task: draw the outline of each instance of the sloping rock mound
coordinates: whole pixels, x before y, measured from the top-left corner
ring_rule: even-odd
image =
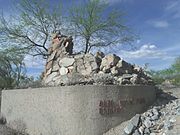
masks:
[[[82,84],[80,85],[91,84],[98,84],[103,85],[114,84],[118,85],[137,84],[152,84],[152,82],[151,78],[147,75],[145,73],[139,66],[133,65],[125,61],[118,56],[114,54],[110,54],[105,56],[103,52],[98,52],[94,55],[89,53],[85,54],[74,54],[72,53],[73,47],[72,37],[70,37],[59,35],[54,35],[52,41],[53,39],[52,44],[49,49],[49,57],[48,57],[44,73],[43,81],[44,85],[48,86],[71,85]]]

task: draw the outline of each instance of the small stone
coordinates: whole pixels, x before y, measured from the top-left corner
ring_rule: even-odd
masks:
[[[122,85],[126,85],[132,83],[127,79],[123,79],[122,81]]]
[[[99,71],[98,74],[104,74],[104,72],[103,71]]]
[[[86,70],[81,70],[80,73],[85,76],[88,75],[90,75],[92,73],[92,69],[91,66],[84,65],[86,66],[85,69]]]
[[[147,128],[145,128],[144,133],[146,134],[150,134],[150,130]]]
[[[106,65],[107,67],[107,59],[105,58],[103,58],[101,62],[100,69],[101,71]]]
[[[147,111],[147,116],[151,117],[152,115],[153,117],[153,113],[149,111],[148,113]]]
[[[117,66],[116,68],[115,66],[111,68],[111,73],[114,75],[118,75],[118,73]]]
[[[79,84],[77,85],[84,83],[85,83],[85,78],[82,74],[78,73],[72,73],[74,74],[70,74],[68,75],[69,81],[69,85],[74,85]]]
[[[141,134],[137,131],[139,130],[135,130],[135,132],[131,135],[139,135]]]
[[[153,108],[152,111],[154,115],[159,115],[159,113],[157,109],[155,108]]]
[[[53,63],[52,72],[54,72],[58,71],[60,67],[59,66],[57,62],[55,63],[56,62]]]
[[[60,47],[60,42],[57,38],[56,40],[53,41],[55,41],[53,45],[52,44],[53,50],[53,51]]]
[[[150,135],[156,135],[156,133],[150,133]]]
[[[46,70],[50,69],[50,67],[51,69],[53,65],[53,61],[49,61],[51,62],[48,62],[46,66]]]
[[[88,53],[86,53],[84,57],[84,61],[87,62],[95,62],[95,58],[92,54]]]
[[[96,65],[97,64],[99,68],[101,66],[102,58],[96,57],[95,56]]]
[[[74,68],[75,67],[71,66],[69,68],[68,66],[68,70],[71,74],[73,72]]]
[[[139,82],[138,75],[137,74],[133,74],[133,76],[134,77],[130,78],[130,82],[133,84],[138,84]]]
[[[51,35],[51,39],[53,39],[57,38],[57,33],[52,33]]]
[[[142,114],[141,119],[142,122],[143,120],[144,122],[145,118]]]
[[[58,78],[55,78],[55,83],[56,87],[58,85],[65,85],[69,84],[69,79],[67,75],[60,75],[62,76],[58,76]]]
[[[84,66],[84,60],[80,58],[81,59],[75,59],[75,65],[79,68]]]
[[[173,116],[169,121],[172,123],[176,122],[176,120]]]
[[[68,73],[68,69],[64,67],[61,67],[59,71],[60,73],[60,75],[66,75]]]
[[[97,52],[96,53],[96,57],[101,58],[101,59],[105,57],[105,54],[103,52],[99,51]]]
[[[123,74],[122,78],[125,79],[129,79],[133,77],[133,75],[129,74]]]
[[[123,79],[124,78],[120,77],[116,80],[121,84],[122,84]]]
[[[156,124],[155,121],[152,121],[151,124],[151,126],[154,126]]]
[[[134,71],[139,72],[143,69],[137,65],[134,65]]]
[[[84,56],[84,54],[78,54],[73,57],[76,59],[82,59]]]
[[[111,75],[107,74],[94,74],[93,79],[96,84],[113,84],[114,79]]]
[[[52,47],[49,47],[48,50],[48,54],[51,54],[53,52]]]
[[[159,117],[156,115],[155,115],[151,117],[151,120],[157,120]]]
[[[132,133],[135,127],[132,123],[130,123],[124,128],[124,132],[129,135]]]
[[[111,69],[110,71],[110,67],[106,66],[107,67],[103,67],[102,71],[105,73],[110,73]]]
[[[141,84],[148,84],[148,82],[145,78],[141,77],[140,80]]]
[[[131,119],[131,123],[136,127],[138,126],[140,118],[140,116],[141,115],[137,114]]]
[[[91,62],[91,64],[90,64],[93,71],[98,69],[98,66],[96,62]]]
[[[151,126],[151,121],[146,119],[144,122],[144,125],[147,127],[145,128],[150,128]]]
[[[45,78],[45,84],[47,84],[51,82],[52,80],[53,82],[53,78],[57,76],[58,76],[58,72],[53,72],[49,75],[47,76],[49,77]]]
[[[56,54],[56,51],[55,51],[48,57],[47,62],[49,62],[53,60]]]
[[[46,74],[47,76],[52,73],[52,68],[50,68],[47,72]]]
[[[144,127],[142,125],[141,128],[140,126],[138,130],[141,135],[143,135],[144,131]]]

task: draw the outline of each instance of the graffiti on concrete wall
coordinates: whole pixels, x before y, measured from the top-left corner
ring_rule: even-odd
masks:
[[[99,103],[99,113],[102,115],[104,115],[117,114],[123,111],[125,107],[125,106],[130,105],[140,104],[144,104],[146,102],[144,98],[128,98],[126,99],[121,99],[115,102],[116,101],[110,100],[100,100]]]

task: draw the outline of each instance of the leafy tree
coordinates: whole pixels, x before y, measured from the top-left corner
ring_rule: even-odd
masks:
[[[134,35],[130,33],[130,32],[129,28],[124,25],[123,26],[122,16],[123,18],[123,13],[119,11],[108,11],[108,5],[104,3],[100,0],[85,0],[85,4],[81,4],[77,6],[72,8],[70,14],[70,19],[74,27],[75,27],[76,37],[81,38],[82,38],[83,41],[85,46],[84,52],[86,53],[90,51],[93,47],[106,47],[118,44],[126,43],[134,40]]]
[[[6,88],[13,88],[19,85],[21,78],[24,76],[25,70],[23,61],[24,57],[22,50],[19,50],[21,49],[14,47],[16,48],[0,49],[0,87],[1,89]]]
[[[154,81],[158,84],[159,84],[165,81],[165,80],[169,80],[172,84],[179,85],[180,85],[180,56],[176,58],[174,62],[171,66],[170,68],[158,71],[152,71],[152,70],[149,72],[151,75]]]
[[[31,51],[32,55],[41,55],[46,58],[48,54],[48,46],[50,43],[50,37],[52,32],[59,31],[64,34],[71,34],[74,30],[76,39],[81,37],[85,43],[85,53],[89,52],[93,47],[105,47],[113,45],[121,44],[129,42],[133,40],[134,35],[131,34],[129,29],[124,25],[122,19],[124,13],[117,11],[108,11],[108,5],[103,3],[98,0],[87,0],[84,5],[80,5],[73,8],[67,18],[69,18],[73,25],[70,28],[67,21],[66,22],[65,15],[61,15],[61,8],[60,2],[53,5],[49,4],[47,0],[21,0],[18,4],[17,11],[14,12],[18,14],[8,17],[11,19],[8,19],[2,15],[0,18],[0,42],[5,45],[18,45]],[[71,33],[69,30],[71,28]]]
[[[16,7],[17,11],[13,11],[18,14],[9,17],[12,19],[8,19],[2,15],[0,18],[0,38],[1,44],[8,45],[18,45],[31,51],[35,55],[41,55],[45,57],[47,56],[47,54],[50,36],[52,32],[62,29],[62,24],[61,7],[59,3],[54,4],[56,5],[51,5],[45,0],[20,0],[19,4],[18,2],[18,7]]]
[[[180,56],[176,58],[174,63],[172,64],[172,68],[170,68],[174,71],[173,75],[172,82],[173,83],[176,85],[180,85]]]
[[[154,82],[156,83],[154,84],[160,84],[165,81],[165,78],[162,76],[161,71],[148,70],[150,71],[146,71],[151,77],[153,81]]]
[[[180,56],[176,58],[174,63],[172,65],[172,71],[173,69],[175,73],[180,74]]]
[[[25,75],[21,77],[24,77],[21,79],[18,87],[21,88],[30,88],[28,87],[35,88],[42,87],[42,83],[40,82],[42,82],[42,78],[39,77],[35,79],[33,76],[28,77],[28,76]]]

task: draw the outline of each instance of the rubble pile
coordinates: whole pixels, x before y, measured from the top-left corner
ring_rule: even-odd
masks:
[[[98,52],[94,55],[89,53],[83,54],[73,54],[73,46],[72,37],[62,36],[64,35],[55,34],[52,38],[52,45],[48,48],[49,57],[48,57],[44,73],[43,81],[44,85],[48,86],[71,85],[76,85],[94,84],[103,85],[114,84],[118,85],[137,84],[152,84],[151,78],[147,75],[145,73],[139,66],[129,64],[118,56],[114,54],[110,54],[105,56],[103,52]]]
[[[162,92],[158,93],[157,98],[153,105],[149,107],[149,109],[145,112],[141,114],[137,114],[132,118],[129,120],[122,123],[116,127],[115,127],[111,129],[107,132],[102,135],[179,135],[180,131],[180,98],[179,100],[180,94],[180,88],[172,88],[169,90],[167,90],[171,92],[164,91],[160,91]]]

